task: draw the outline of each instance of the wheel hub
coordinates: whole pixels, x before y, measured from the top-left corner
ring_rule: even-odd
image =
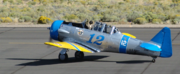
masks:
[[[63,54],[61,54],[60,57],[61,60],[65,60],[65,55]]]

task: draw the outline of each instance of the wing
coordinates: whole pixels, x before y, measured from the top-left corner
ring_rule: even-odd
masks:
[[[88,46],[78,43],[66,42],[46,42],[43,44],[54,46],[60,48],[71,49],[72,50],[85,52],[90,53],[101,52],[97,50]]]

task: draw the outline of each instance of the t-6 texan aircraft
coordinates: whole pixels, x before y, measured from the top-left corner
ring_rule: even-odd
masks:
[[[171,33],[169,28],[167,27],[165,27],[158,33],[149,41],[147,42],[137,39],[136,38],[136,37],[128,33],[121,33],[115,26],[111,26],[104,23],[99,22],[95,22],[92,28],[93,29],[88,29],[87,24],[86,26],[86,21],[81,23],[66,22],[66,21],[61,20],[57,20],[52,23],[51,27],[47,28],[50,30],[50,41],[44,43],[47,45],[56,46],[54,47],[62,48],[62,49],[59,54],[59,60],[64,62],[68,60],[68,56],[67,54],[68,50],[75,50],[75,58],[78,60],[82,60],[84,57],[84,52],[89,53],[109,52],[119,53],[132,54],[140,55],[149,56],[153,58],[152,61],[154,64],[156,57],[168,58],[172,56],[172,50]],[[58,41],[56,42],[51,42],[52,39]]]

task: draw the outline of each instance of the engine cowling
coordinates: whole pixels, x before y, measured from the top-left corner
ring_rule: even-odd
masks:
[[[50,28],[50,37],[55,40],[59,40],[58,39],[59,34],[58,36],[58,30],[61,26],[64,21],[62,20],[57,20],[53,22]]]

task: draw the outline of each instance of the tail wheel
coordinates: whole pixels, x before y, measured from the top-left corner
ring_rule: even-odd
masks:
[[[157,61],[154,59],[151,61],[154,63]]]
[[[62,61],[63,62],[68,60],[68,56],[66,52],[65,54],[59,54],[58,58],[59,56],[59,61]]]
[[[84,53],[79,51],[76,51],[75,54],[75,58],[78,60],[82,60],[84,57]]]

